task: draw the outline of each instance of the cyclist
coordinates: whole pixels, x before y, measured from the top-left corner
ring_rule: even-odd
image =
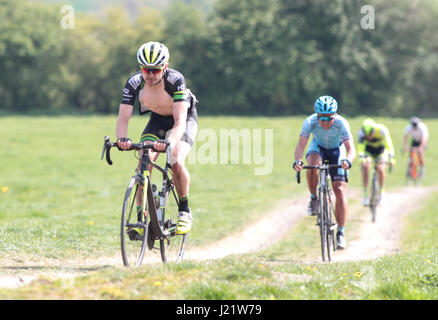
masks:
[[[152,41],[141,45],[137,52],[137,60],[140,70],[128,78],[124,87],[116,127],[116,135],[118,139],[118,148],[123,149],[129,149],[132,140],[128,138],[128,124],[134,108],[135,99],[138,99],[138,108],[140,115],[150,112],[150,117],[139,141],[153,144],[156,150],[165,151],[166,144],[158,141],[158,139],[168,139],[170,151],[173,177],[180,201],[176,234],[184,234],[191,230],[192,216],[188,203],[190,180],[190,175],[184,163],[194,141],[198,127],[198,119],[196,107],[197,99],[186,86],[184,75],[176,70],[168,68],[169,54],[168,48],[162,43]],[[137,197],[137,210],[141,210],[141,198]],[[151,159],[156,160],[158,153],[150,151]]]
[[[428,129],[426,125],[422,122],[420,118],[416,117],[410,117],[410,123],[405,129],[403,143],[403,149],[408,153],[409,149],[414,150],[417,152],[420,165],[419,178],[422,178],[424,174],[424,157],[423,157],[427,144],[429,136]],[[408,147],[408,137],[411,136],[411,148]]]
[[[317,165],[322,164],[326,159],[331,164],[341,164],[343,168],[329,170],[332,181],[332,186],[336,197],[335,214],[338,227],[336,236],[337,246],[340,250],[346,248],[346,243],[344,231],[348,208],[347,206],[346,185],[344,174],[344,170],[351,168],[352,163],[356,156],[356,152],[349,124],[346,119],[337,114],[338,105],[335,99],[330,96],[321,96],[315,101],[314,108],[315,113],[309,116],[304,122],[294,154],[295,158],[293,165],[293,169],[297,171],[301,171],[303,166],[302,157],[310,135],[313,134],[313,138],[307,151],[306,158],[309,165]],[[316,191],[318,182],[318,174],[317,170],[308,170],[306,174],[308,186],[310,193],[310,202],[308,208],[308,215],[316,215],[318,211],[318,200],[316,195]]]
[[[379,203],[382,199],[384,194],[385,170],[387,162],[395,164],[394,154],[395,154],[393,145],[389,130],[384,124],[378,124],[370,118],[366,118],[363,122],[358,134],[358,156],[362,159],[361,164],[363,187],[363,205],[365,206],[369,205],[369,201],[367,192],[368,182],[368,175],[372,160],[377,161],[377,175],[380,188]]]

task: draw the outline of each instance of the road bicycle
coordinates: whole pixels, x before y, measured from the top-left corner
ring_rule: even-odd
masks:
[[[380,203],[381,197],[380,185],[378,180],[377,165],[377,161],[374,161],[374,166],[370,189],[371,189],[369,201],[368,205],[370,208],[371,213],[371,217],[373,224],[376,220],[377,208]],[[392,166],[391,162],[386,162],[389,163],[389,167],[388,172],[392,172]]]
[[[333,195],[329,182],[330,178],[329,169],[334,168],[338,169],[343,167],[341,165],[324,163],[320,165],[307,165],[303,166],[303,169],[315,169],[319,170],[319,184],[317,197],[319,205],[318,204],[317,222],[316,224],[319,228],[321,247],[322,261],[331,261],[334,251],[336,251],[336,243],[335,230],[337,226],[334,216],[334,212],[335,212],[332,199]],[[300,172],[297,172],[296,179],[297,177],[297,183],[301,183]],[[344,176],[347,183],[348,181],[348,176],[346,171],[344,169]]]
[[[419,155],[418,152],[419,152],[418,147],[411,147],[409,154],[409,158],[406,175],[406,185],[408,185],[412,182],[416,183],[414,184],[419,184],[420,181],[422,177],[421,176],[420,172],[421,172]]]
[[[159,249],[162,262],[181,262],[183,258],[188,234],[178,235],[176,231],[179,202],[171,174],[170,149],[166,140],[157,140],[166,143],[166,151],[158,151],[154,149],[152,144],[138,143],[133,143],[129,150],[118,150],[123,151],[137,150],[142,151],[140,166],[130,181],[124,197],[122,211],[120,235],[121,243],[121,249],[123,264],[127,267],[134,265],[137,267],[141,265],[144,257],[147,245],[149,250]],[[113,163],[110,156],[110,149],[117,146],[117,142],[111,142],[107,135],[104,139],[104,145],[101,159],[106,154],[106,160],[109,165]],[[166,153],[166,161],[163,167],[152,160],[149,155],[149,150]],[[155,178],[155,182],[161,183],[160,191],[152,181],[152,167],[161,173],[161,178]],[[137,211],[139,201],[142,207]],[[157,241],[159,246],[154,246]]]

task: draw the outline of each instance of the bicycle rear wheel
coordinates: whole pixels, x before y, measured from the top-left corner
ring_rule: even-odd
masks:
[[[164,230],[168,232],[169,236],[165,239],[160,239],[160,249],[162,261],[165,263],[173,262],[178,263],[182,261],[184,256],[185,248],[187,242],[188,234],[180,235],[175,234],[178,218],[178,199],[171,179],[163,189],[160,195],[164,197],[164,204],[161,209],[162,215],[161,219]]]
[[[136,207],[136,199],[137,193],[142,192],[143,188],[143,185],[138,176],[132,178],[127,189],[124,200],[122,211],[120,236],[121,238],[121,250],[123,263],[126,267],[133,266],[137,267],[140,266],[143,260],[146,247],[146,243],[148,228],[147,217],[143,216],[144,208],[138,213]]]

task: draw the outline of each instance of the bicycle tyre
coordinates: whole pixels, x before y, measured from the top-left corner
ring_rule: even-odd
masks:
[[[125,194],[122,211],[120,235],[121,239],[121,248],[122,258],[124,266],[128,267],[132,266],[139,267],[143,260],[145,252],[148,227],[147,218],[142,214],[138,215],[136,208],[136,196],[143,184],[140,180],[140,178],[136,176],[131,179]]]
[[[160,249],[162,261],[164,263],[178,263],[182,261],[184,256],[185,248],[188,237],[188,234],[180,235],[175,234],[175,231],[178,218],[178,201],[175,193],[175,189],[172,183],[172,180],[168,180],[168,183],[163,188],[161,195],[164,196],[164,204],[161,210],[162,213],[161,222],[164,227],[164,230],[169,232],[171,234],[165,239],[160,239]]]
[[[371,189],[370,207],[371,213],[372,222],[374,223],[376,220],[377,207],[378,203],[379,185],[376,172],[374,172],[372,180]]]
[[[326,216],[325,220],[326,222],[325,226],[326,230],[326,238],[327,236],[326,242],[327,256],[329,261],[332,261],[333,254],[335,246],[334,241],[334,232],[331,227],[332,227],[332,216],[331,212],[332,208],[329,203],[328,198],[328,193],[324,193],[324,196],[325,208],[324,212]]]
[[[326,224],[326,218],[325,209],[326,201],[324,201],[325,197],[325,192],[324,194],[321,190],[319,193],[319,225],[320,233],[321,249],[322,261],[326,261],[327,256],[326,253],[327,231]]]

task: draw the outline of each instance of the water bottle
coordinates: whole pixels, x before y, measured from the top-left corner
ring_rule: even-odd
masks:
[[[159,206],[157,210],[157,217],[160,223],[161,225],[162,223],[162,218],[163,220],[162,213],[162,208],[164,205],[164,196],[160,191],[159,196]]]
[[[157,188],[156,185],[153,184],[152,186],[154,201],[156,209],[157,218],[160,224],[161,224],[162,215],[161,212],[161,198],[160,196]]]

